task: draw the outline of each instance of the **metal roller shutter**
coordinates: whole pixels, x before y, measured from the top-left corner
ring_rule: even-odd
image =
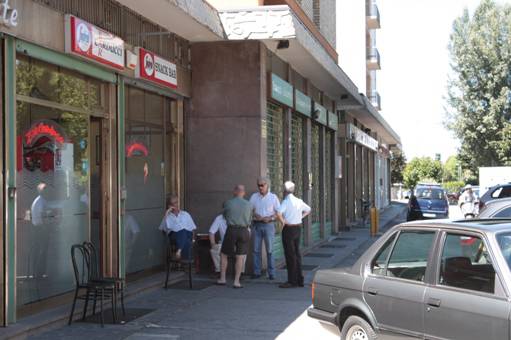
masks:
[[[320,128],[318,124],[313,124],[312,129],[311,138],[312,136],[311,147],[312,184],[312,198],[311,205],[312,211],[311,215],[312,221],[312,241],[314,242],[319,241],[321,237],[320,232],[321,219],[320,210],[320,142],[319,144],[320,136]]]
[[[303,164],[304,158],[303,127],[304,121],[302,117],[297,114],[293,114],[291,121],[291,180],[296,184],[295,192],[295,196],[303,199]],[[302,227],[301,245],[304,246],[304,239],[305,229]]]

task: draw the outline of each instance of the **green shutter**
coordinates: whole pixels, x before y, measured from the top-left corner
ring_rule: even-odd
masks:
[[[333,196],[332,185],[333,180],[332,165],[332,161],[333,157],[332,152],[332,138],[333,133],[327,130],[325,138],[325,194],[324,192],[325,200],[325,234],[332,233],[333,224],[332,221],[332,200]]]
[[[320,129],[319,125],[314,123],[312,126],[312,131],[311,154],[312,176],[312,199],[311,203],[312,213],[312,241],[314,242],[319,241],[321,237],[320,228],[321,223],[320,214],[320,154],[319,150],[320,144]]]
[[[284,171],[284,124],[283,109],[275,104],[268,102],[267,105],[266,126],[267,152],[267,160],[268,174],[273,188],[278,188],[283,183]],[[283,257],[283,248],[281,236],[280,234],[275,237],[273,252],[274,259],[278,260]],[[282,196],[281,190],[272,190],[281,200]]]
[[[291,120],[291,180],[296,184],[295,191],[295,196],[303,199],[303,181],[304,179],[303,174],[304,152],[303,134],[304,126],[304,120],[299,114],[293,113]],[[304,246],[305,233],[305,229],[302,227],[301,245]]]

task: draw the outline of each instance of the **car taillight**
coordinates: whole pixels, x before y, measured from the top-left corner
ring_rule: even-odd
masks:
[[[312,304],[314,304],[315,290],[315,282],[312,282],[311,295],[312,300]]]

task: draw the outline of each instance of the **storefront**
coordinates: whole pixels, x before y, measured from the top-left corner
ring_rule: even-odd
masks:
[[[14,3],[25,11],[16,14],[15,23],[3,27],[1,62],[5,71],[4,81],[3,112],[5,132],[0,141],[5,156],[2,160],[7,188],[3,188],[6,210],[2,211],[5,227],[2,233],[5,270],[0,275],[2,286],[0,316],[3,324],[11,323],[22,317],[70,300],[75,283],[70,251],[72,245],[91,241],[99,251],[101,271],[106,275],[128,275],[149,272],[163,267],[165,239],[157,229],[165,210],[165,197],[176,192],[184,202],[184,104],[190,93],[190,77],[188,42],[174,35],[145,39],[142,32],[128,31],[122,26],[112,26],[113,33],[97,26],[109,18],[94,17],[94,8],[86,6],[75,8],[72,3],[60,4],[51,2],[40,5],[39,1],[19,0]],[[110,15],[149,30],[162,29],[114,1],[97,1],[96,7],[109,6]],[[90,22],[79,17],[88,17]]]

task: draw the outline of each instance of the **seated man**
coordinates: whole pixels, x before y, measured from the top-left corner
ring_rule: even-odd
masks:
[[[210,251],[213,263],[214,263],[215,271],[219,275],[221,267],[221,250],[222,244],[226,231],[227,227],[227,223],[223,214],[219,214],[215,219],[210,227],[209,232],[209,238],[211,246]],[[219,240],[217,244],[216,240],[216,235],[217,231],[219,234]],[[242,268],[242,273],[246,272],[245,271],[245,261]]]
[[[180,260],[182,258],[191,259],[191,247],[193,236],[193,231],[197,228],[190,214],[185,211],[180,209],[179,197],[176,195],[171,195],[167,200],[168,209],[160,225],[159,230],[166,232],[170,240],[176,244],[176,252],[174,256],[176,260]]]

